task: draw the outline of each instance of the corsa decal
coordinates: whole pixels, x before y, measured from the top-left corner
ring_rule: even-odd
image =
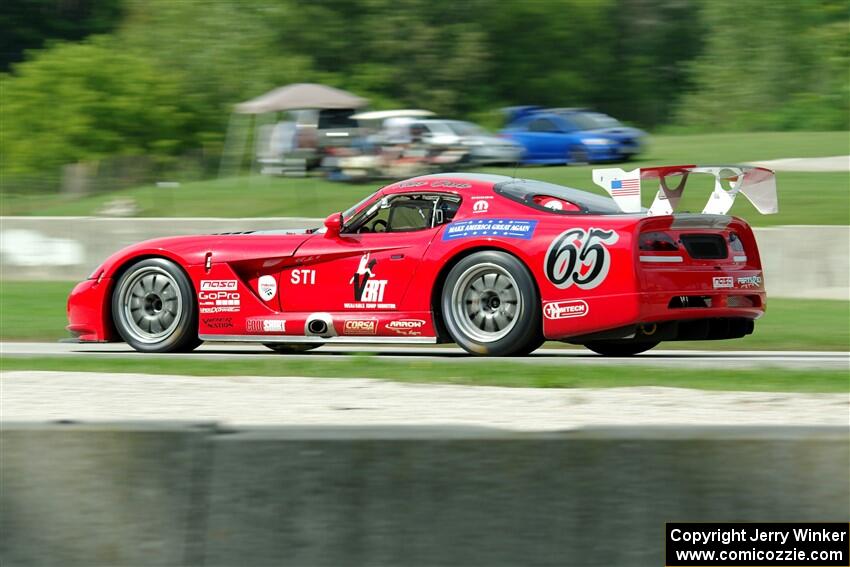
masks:
[[[530,240],[533,235],[537,222],[533,220],[493,219],[481,219],[479,220],[468,220],[449,223],[443,233],[442,240],[447,241],[463,238],[477,237],[481,236],[502,237]]]
[[[373,319],[351,319],[344,321],[343,332],[346,335],[375,335],[377,328],[377,320]]]
[[[616,231],[593,228],[586,229],[574,228],[563,232],[551,243],[544,261],[544,270],[549,281],[559,289],[566,289],[573,285],[585,290],[593,289],[603,283],[608,274],[611,262],[610,253],[607,247],[617,242],[619,237]]]

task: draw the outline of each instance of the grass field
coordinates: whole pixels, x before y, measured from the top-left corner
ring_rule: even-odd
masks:
[[[729,341],[673,342],[663,344],[664,348],[760,350],[828,350],[845,351],[850,350],[850,301],[769,299],[767,314],[757,323],[755,333],[747,338]],[[65,303],[73,284],[68,282],[0,282],[0,340],[56,340],[70,336],[63,330],[66,324]]]
[[[338,361],[294,359],[270,354],[269,359],[229,360],[146,358],[142,356],[115,358],[52,357],[48,358],[0,357],[0,366],[4,371],[27,370],[167,374],[201,376],[279,376],[361,378],[371,378],[420,383],[441,383],[512,387],[569,388],[627,387],[646,386],[691,388],[707,390],[801,392],[849,392],[850,386],[846,371],[791,370],[779,368],[743,369],[677,369],[630,366],[584,365],[568,367],[541,364],[529,365],[502,361],[482,360],[472,364],[443,359],[406,361],[384,360],[377,356],[352,355]]]
[[[383,184],[379,181],[360,184],[334,183],[315,178],[291,179],[254,176],[187,183],[177,188],[140,187],[69,201],[54,195],[2,195],[0,210],[4,215],[93,215],[107,202],[119,196],[133,198],[141,209],[140,216],[264,217],[289,216],[323,217],[332,212],[344,209]],[[780,158],[843,155],[850,153],[849,132],[786,132],[673,136],[653,136],[648,151],[632,163],[618,166],[628,169],[641,166],[683,163],[737,163]],[[781,172],[777,174],[780,199],[780,214],[767,216],[758,215],[744,197],[738,200],[732,212],[746,218],[756,226],[791,224],[850,224],[850,173],[797,173]],[[591,181],[591,167],[562,167],[484,168],[480,171],[538,179],[600,192]],[[695,178],[680,206],[681,210],[700,210],[709,193],[711,180]],[[645,204],[649,204],[653,193],[651,183],[644,186]]]

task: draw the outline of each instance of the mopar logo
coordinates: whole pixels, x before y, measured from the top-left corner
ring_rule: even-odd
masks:
[[[582,300],[572,300],[568,301],[559,301],[546,303],[543,308],[544,316],[548,319],[554,320],[567,318],[580,317],[585,316],[588,312],[589,308],[586,302]]]

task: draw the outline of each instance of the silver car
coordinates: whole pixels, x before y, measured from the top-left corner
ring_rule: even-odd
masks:
[[[415,132],[420,135],[423,142],[429,145],[445,147],[461,147],[467,151],[471,162],[477,164],[514,164],[520,160],[523,150],[522,146],[508,139],[495,136],[473,123],[456,120],[428,119],[411,122],[408,126],[410,132]]]

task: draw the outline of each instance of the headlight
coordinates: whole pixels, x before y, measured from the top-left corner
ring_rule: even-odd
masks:
[[[585,145],[596,146],[608,145],[612,143],[612,141],[608,139],[602,138],[588,138],[581,140]]]

